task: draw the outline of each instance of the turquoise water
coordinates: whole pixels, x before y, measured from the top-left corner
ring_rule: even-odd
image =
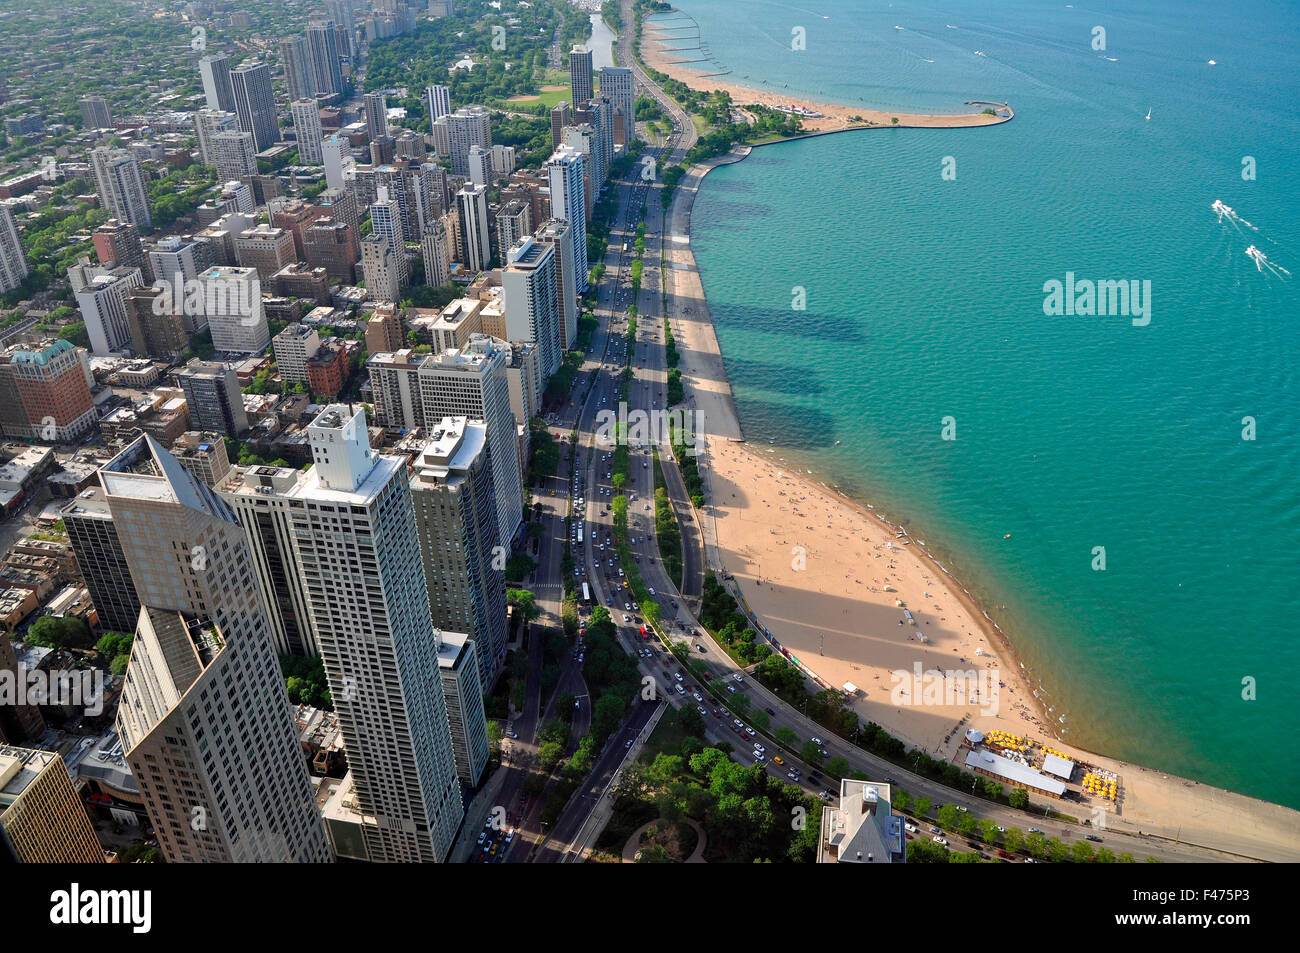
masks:
[[[869,130],[759,148],[746,161],[710,173],[693,215],[693,241],[746,434],[751,442],[797,449],[809,467],[904,522],[988,605],[1055,706],[1073,743],[1300,808],[1295,672],[1300,669],[1300,311],[1296,281],[1261,272],[1244,251],[1251,243],[1300,276],[1300,204],[1295,147],[1300,140],[1300,18],[1294,5],[1141,2],[1081,9],[1025,3],[866,4],[821,0],[808,8],[733,0],[682,0],[728,80],[830,101],[916,111],[962,111],[962,100],[1010,101],[1016,120],[987,130]],[[1124,316],[1045,316],[1044,282],[1079,277],[1151,281],[1151,323],[1141,328]],[[1218,198],[1259,229],[1218,220],[1210,205]],[[790,52],[791,27],[806,28],[807,51]],[[1090,49],[1095,25],[1106,27],[1106,51]],[[941,440],[942,418],[955,417],[957,440]],[[791,309],[795,286],[807,290],[807,311]],[[1257,179],[1242,179],[1243,155],[1255,158]],[[1256,419],[1257,440],[1241,439],[1246,415]],[[1096,546],[1105,546],[1106,571],[1091,569]],[[940,177],[946,156],[956,160],[956,180]],[[1256,679],[1256,701],[1242,698],[1246,678]]]

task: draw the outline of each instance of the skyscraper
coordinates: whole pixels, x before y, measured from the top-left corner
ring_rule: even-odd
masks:
[[[346,405],[330,405],[307,427],[314,465],[290,496],[303,504],[294,508],[293,519],[298,562],[309,598],[309,609],[343,736],[361,813],[376,820],[365,828],[367,855],[376,862],[444,861],[463,814],[447,711],[438,668],[439,637],[432,624],[404,457],[383,456],[370,449],[364,412],[353,413]]]
[[[111,219],[95,229],[92,239],[100,265],[107,267],[138,267],[146,281],[152,281],[153,275],[151,266],[141,240],[139,230],[136,226],[126,222]]]
[[[201,109],[195,113],[195,129],[201,162],[205,165],[216,165],[216,154],[213,139],[217,133],[228,131],[239,131],[236,113],[221,110]]]
[[[288,98],[292,101],[313,97],[316,92],[307,40],[302,36],[295,35],[280,40],[279,45],[281,61],[285,76]]]
[[[448,127],[448,153],[451,163],[451,170],[454,175],[469,176],[469,149],[476,145],[484,149],[490,149],[492,145],[490,123],[490,115],[486,109],[480,106],[469,106],[457,110],[444,117]]]
[[[295,99],[291,104],[291,113],[299,154],[299,160],[302,164],[319,165],[323,163],[322,141],[323,135],[319,111],[319,105],[314,98]]]
[[[555,254],[552,246],[527,237],[506,252],[506,265],[502,270],[502,280],[507,340],[537,344],[543,374],[549,376],[559,369],[562,356],[557,305]]]
[[[572,228],[568,221],[553,219],[545,223],[534,235],[536,241],[552,245],[555,251],[557,308],[560,348],[562,352],[572,348],[577,334],[577,324],[580,311],[580,302],[577,291],[576,266],[573,258],[574,248],[569,234]]]
[[[591,51],[583,46],[574,46],[569,55],[569,61],[571,96],[571,101],[575,104],[583,103],[592,98],[594,92],[593,83],[593,63]]]
[[[329,190],[345,190],[347,186],[346,169],[354,165],[351,155],[351,149],[348,139],[338,135],[330,135],[321,142],[322,160],[325,170],[327,185]]]
[[[101,487],[96,486],[82,492],[60,512],[81,574],[103,627],[114,631],[130,633],[135,631],[141,606],[105,495]]]
[[[18,287],[30,272],[25,251],[21,243],[12,211],[8,205],[0,205],[0,294],[4,294]]]
[[[90,374],[84,351],[65,340],[52,340],[10,353],[12,378],[29,425],[28,436],[33,439],[47,441],[69,441],[77,438],[94,428],[97,417],[90,393]]]
[[[469,790],[476,786],[488,761],[489,751],[482,687],[484,682],[478,670],[477,648],[474,640],[461,633],[454,633],[443,630],[440,634],[439,666],[441,680],[447,705],[457,776]]]
[[[199,65],[202,84],[208,109],[235,112],[235,105],[229,60],[225,54],[215,54],[200,58]]]
[[[468,155],[469,177],[472,184],[476,186],[486,186],[490,184],[492,179],[492,171],[491,152],[480,146],[475,145],[470,148]]]
[[[99,356],[106,356],[129,348],[131,344],[128,298],[131,290],[144,284],[139,268],[125,266],[110,268],[90,265],[87,259],[83,258],[69,270],[68,277],[82,315],[93,353]]]
[[[142,606],[116,721],[126,756],[168,862],[329,861],[331,857],[316,808],[244,534],[229,506],[185,469],[148,435],[131,444],[100,471],[100,478]]]
[[[83,129],[99,129],[112,127],[112,119],[107,101],[102,96],[88,96],[81,97],[78,102],[81,114]]]
[[[8,854],[18,863],[105,863],[105,857],[84,806],[72,784],[63,758],[54,752],[0,745],[0,856]]]
[[[314,18],[308,21],[306,36],[310,59],[310,73],[313,79],[314,91],[318,96],[339,94],[343,91],[343,84],[339,53],[338,33],[334,19]]]
[[[219,182],[232,181],[257,174],[256,151],[252,134],[239,130],[226,130],[215,134],[210,141]]]
[[[466,185],[457,194],[458,210],[462,240],[461,259],[465,266],[475,271],[481,271],[487,268],[491,259],[490,230],[485,186]]]
[[[551,132],[551,144],[552,150],[557,150],[564,141],[564,129],[571,124],[571,108],[570,103],[561,101],[550,110]]]
[[[387,237],[373,232],[361,241],[361,262],[371,299],[380,302],[390,301],[395,302],[401,300],[401,289],[408,282],[404,245],[395,246]]]
[[[474,642],[481,681],[479,691],[486,694],[504,661],[506,650],[506,614],[504,558],[498,559],[499,534],[488,448],[487,424],[462,417],[446,417],[434,427],[429,441],[415,460],[411,485],[425,577],[434,626],[440,629],[465,632]]]
[[[429,85],[425,91],[425,100],[431,124],[440,118],[451,113],[449,87],[444,85]]]
[[[425,275],[425,283],[432,287],[438,287],[450,281],[450,238],[449,231],[443,219],[436,219],[426,227],[421,239],[421,249]]]
[[[418,399],[423,420],[430,422],[447,417],[461,417],[484,421],[487,427],[487,441],[497,519],[499,544],[508,547],[522,521],[522,496],[516,423],[511,409],[508,376],[509,349],[506,343],[481,334],[471,334],[468,344],[458,351],[450,350],[429,356],[417,369]]]
[[[635,118],[635,85],[632,72],[629,68],[609,66],[601,68],[599,83],[600,95],[609,97],[615,112],[621,121],[615,125],[619,143],[629,143],[633,137]]]
[[[386,96],[382,90],[364,94],[364,111],[368,135],[371,141],[388,135],[387,109]]]
[[[270,342],[269,329],[261,296],[261,286],[257,269],[253,267],[215,266],[204,271],[197,280],[203,284],[203,309],[206,315],[215,350],[243,354],[255,354],[264,351]],[[287,238],[287,254],[292,254],[292,237],[281,230],[259,225],[261,231],[279,233],[279,238]],[[247,234],[250,230],[240,234],[236,242],[244,242]],[[223,429],[204,425],[197,429]],[[267,243],[277,239],[268,236]]]
[[[271,67],[267,64],[254,62],[244,64],[230,71],[230,76],[234,97],[234,107],[240,129],[253,135],[257,151],[265,150],[279,141],[279,130],[275,100],[271,80]]]
[[[218,432],[233,439],[249,429],[235,370],[219,363],[202,361],[196,358],[175,374],[185,396],[191,421],[196,429]]]
[[[588,270],[586,254],[586,239],[585,196],[583,174],[583,160],[580,154],[564,145],[546,163],[550,183],[552,218],[567,220],[570,226],[570,241],[573,252],[575,283],[579,296],[588,288]]]
[[[126,150],[101,147],[91,151],[91,163],[101,204],[117,219],[140,226],[150,226],[152,221],[139,162]]]

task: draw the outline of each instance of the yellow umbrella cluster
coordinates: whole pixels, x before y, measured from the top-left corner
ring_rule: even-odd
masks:
[[[1047,746],[1043,746],[1042,749],[1044,753],[1054,755],[1065,760],[1072,760],[1072,757],[1056,749]]]
[[[1090,793],[1111,800],[1115,800],[1118,789],[1118,779],[1090,772],[1083,778],[1083,788]]]
[[[1008,749],[1026,753],[1030,747],[1029,742],[1025,739],[999,729],[995,729],[987,734],[985,739],[987,743]]]

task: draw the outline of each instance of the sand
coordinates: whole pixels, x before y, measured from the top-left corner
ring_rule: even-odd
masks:
[[[736,105],[741,106],[757,103],[769,106],[781,105],[806,107],[822,114],[821,118],[803,120],[803,129],[808,132],[829,132],[866,126],[884,126],[950,128],[993,125],[1013,119],[1012,113],[1002,116],[983,114],[984,104],[978,106],[954,105],[972,111],[949,114],[921,114],[894,112],[869,108],[865,106],[852,107],[814,101],[788,94],[784,95],[752,89],[687,67],[670,51],[665,51],[666,41],[658,37],[660,32],[653,24],[645,23],[641,47],[642,59],[648,66],[681,82],[693,89],[705,92],[720,90],[728,92]]]
[[[744,158],[747,146],[726,157],[692,167],[677,189],[665,247],[672,327],[679,348],[688,409],[695,411],[709,440],[700,457],[710,502],[700,512],[708,566],[728,576],[772,635],[830,687],[851,682],[862,691],[852,699],[857,714],[937,757],[962,760],[961,741],[967,728],[1006,730],[1118,774],[1122,785],[1118,805],[1097,798],[1060,806],[1065,813],[1084,818],[1100,805],[1108,829],[1155,834],[1245,856],[1300,861],[1300,814],[1289,809],[1084,751],[1054,737],[1050,718],[1032,694],[1009,644],[955,579],[945,574],[915,541],[906,544],[864,504],[844,498],[784,459],[781,449],[745,444],[688,237],[693,200],[705,173],[717,164]],[[955,670],[976,676],[948,680],[953,695],[926,704],[909,677],[918,662],[923,670]],[[907,672],[907,698],[891,697],[897,671]]]

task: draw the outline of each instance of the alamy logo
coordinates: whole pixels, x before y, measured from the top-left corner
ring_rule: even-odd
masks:
[[[253,286],[251,282],[218,277],[184,280],[178,271],[170,282],[160,279],[151,287],[157,293],[153,300],[152,307],[155,314],[182,314],[196,316],[238,316],[244,324],[252,324],[256,318],[256,310],[253,298]]]
[[[93,925],[126,924],[131,926],[134,933],[149,933],[151,928],[151,890],[82,890],[76,882],[68,890],[56,890],[51,895],[50,923],[58,925]]]
[[[0,670],[0,709],[28,705],[46,705],[79,708],[87,717],[97,717],[104,712],[104,672],[97,670],[24,670],[22,678],[10,670]]]
[[[1074,272],[1067,272],[1064,281],[1051,279],[1044,283],[1043,290],[1046,296],[1043,305],[1043,313],[1048,316],[1077,315],[1120,316],[1131,317],[1133,326],[1143,327],[1151,323],[1151,280],[1076,279]]]
[[[663,410],[629,410],[626,401],[621,401],[617,411],[602,408],[596,415],[596,445],[603,447],[612,447],[622,442],[635,446],[651,444],[666,448],[672,445],[674,436],[679,444],[684,446],[687,456],[697,456],[705,444],[704,415],[699,411]]]
[[[973,670],[923,670],[921,661],[915,661],[911,672],[901,669],[891,672],[890,703],[897,707],[952,707],[978,704],[983,715],[996,715],[999,710],[999,688],[998,671],[994,669]]]

